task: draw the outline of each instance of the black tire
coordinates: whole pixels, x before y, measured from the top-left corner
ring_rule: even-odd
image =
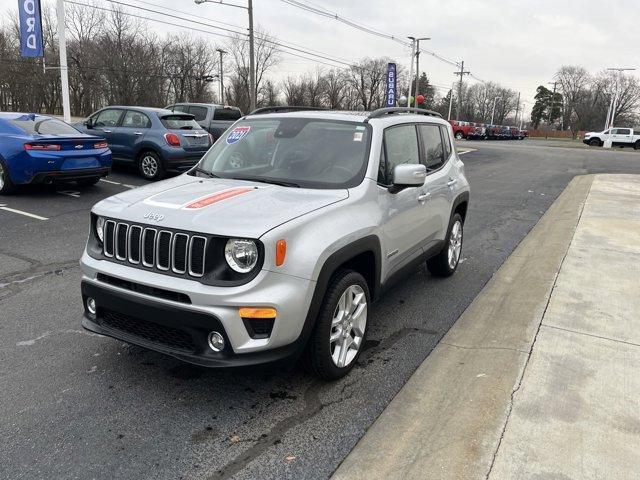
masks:
[[[589,140],[589,145],[592,146],[601,146],[601,143],[599,139],[597,138],[593,138]]]
[[[2,160],[0,160],[0,195],[9,195],[15,193],[16,189],[15,185],[10,178],[8,170],[6,166]]]
[[[640,140],[639,140],[635,142],[633,146],[634,150],[640,150]]]
[[[340,367],[335,363],[332,357],[332,345],[329,339],[334,328],[343,328],[339,326],[331,326],[342,295],[347,293],[348,289],[354,286],[358,287],[364,292],[367,310],[371,305],[368,285],[362,275],[352,270],[340,270],[332,277],[326,292],[312,333],[306,346],[303,358],[304,365],[309,372],[325,380],[336,380],[347,375],[356,363],[359,356],[363,349],[367,331],[366,324],[366,310],[364,311],[365,317],[364,330],[355,355],[346,366]],[[356,336],[355,330],[349,329],[348,335]],[[339,347],[336,343],[334,350]]]
[[[463,237],[463,221],[461,215],[456,213],[451,217],[447,233],[444,247],[438,254],[427,261],[427,267],[432,275],[440,277],[448,277],[454,274],[458,267],[462,249]],[[459,250],[452,266],[449,257],[449,250],[452,240],[452,234],[454,231],[454,226],[459,222]]]
[[[464,134],[460,131],[459,131],[455,133],[455,139],[460,140],[464,139]]]
[[[147,180],[153,181],[162,179],[166,174],[162,160],[158,154],[152,151],[144,151],[139,155],[138,162],[138,168],[141,176]]]
[[[96,185],[99,181],[101,177],[91,177],[93,178],[89,178],[78,180],[77,182],[78,186],[83,187],[88,187]]]

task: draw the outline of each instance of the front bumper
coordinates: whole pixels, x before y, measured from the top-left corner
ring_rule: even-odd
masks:
[[[97,316],[92,316],[85,310],[84,327],[90,330],[171,355],[185,361],[209,367],[227,367],[277,362],[296,354],[300,351],[303,330],[315,288],[315,282],[273,272],[261,271],[255,279],[244,285],[232,287],[209,286],[187,278],[178,278],[91,258],[85,253],[81,261],[83,273],[82,292],[86,310],[86,296],[96,298]],[[242,307],[272,307],[278,311],[269,336],[258,336],[239,315],[238,310]],[[226,346],[224,352],[215,352],[208,347],[207,335],[215,330],[224,336]],[[106,281],[105,276],[122,280],[125,286]],[[179,337],[177,341],[166,341],[166,335]],[[128,282],[137,288],[126,287]],[[147,329],[153,329],[150,335]]]

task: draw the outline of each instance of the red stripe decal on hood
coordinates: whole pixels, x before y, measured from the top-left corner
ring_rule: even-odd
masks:
[[[206,197],[200,199],[186,205],[185,208],[190,209],[197,209],[205,207],[210,205],[254,190],[254,188],[244,187],[246,188],[235,188],[216,193]]]

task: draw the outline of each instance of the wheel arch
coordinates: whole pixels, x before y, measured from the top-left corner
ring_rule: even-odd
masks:
[[[456,213],[460,214],[464,223],[466,219],[468,209],[469,199],[469,193],[470,192],[466,191],[459,194],[454,201],[451,209],[450,218]]]

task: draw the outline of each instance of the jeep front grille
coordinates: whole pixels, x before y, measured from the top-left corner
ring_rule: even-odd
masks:
[[[205,272],[207,237],[174,232],[109,220],[105,222],[104,232],[103,254],[107,257],[131,264],[141,264],[145,267],[157,269],[163,271],[171,271],[177,274],[187,274],[193,277],[202,277]]]

